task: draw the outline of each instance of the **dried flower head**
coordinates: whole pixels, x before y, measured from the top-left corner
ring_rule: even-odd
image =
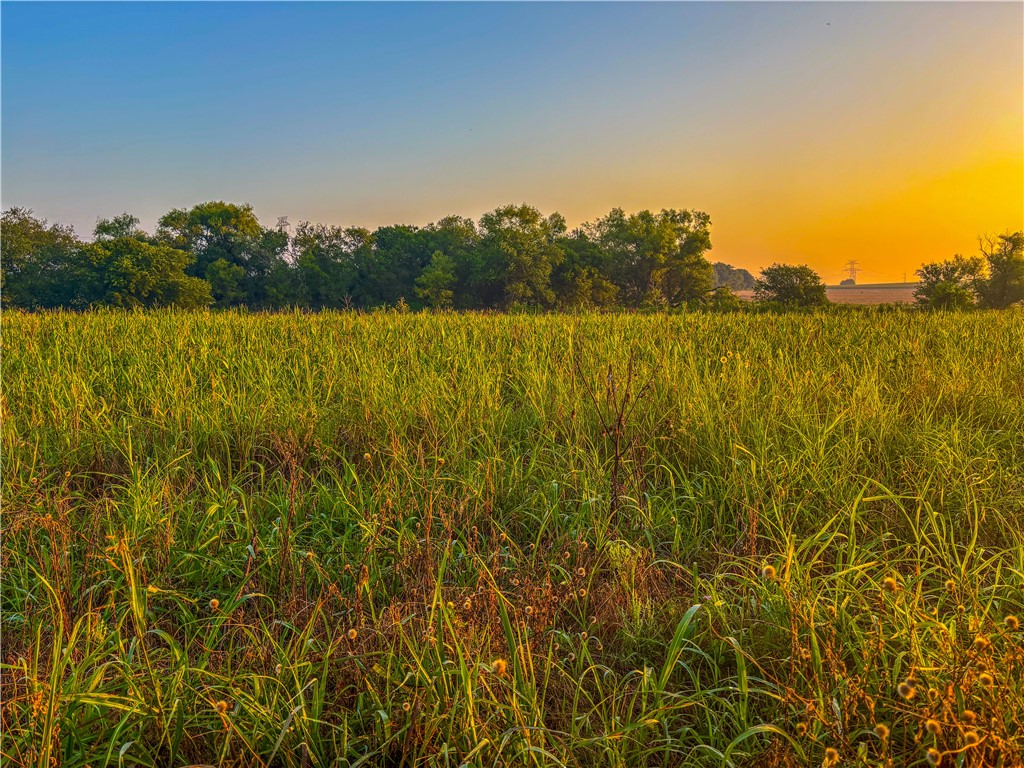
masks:
[[[941,765],[942,757],[942,753],[933,748],[928,748],[926,755],[926,759],[929,765],[933,766],[937,766]]]
[[[347,636],[350,641],[355,641],[358,636],[358,631],[354,628],[350,628],[347,633]]]
[[[463,604],[463,608],[466,612],[467,611],[471,610],[472,606],[472,604],[471,600],[467,598],[464,602]]]
[[[809,649],[805,648],[800,648],[800,655],[801,659],[805,660],[809,660],[811,657],[811,653]]]
[[[407,701],[402,703],[402,708],[403,712],[409,712],[411,708],[411,704]]]
[[[972,724],[977,721],[977,714],[972,710],[968,709],[963,711],[961,718],[967,723]]]
[[[364,460],[368,462],[372,459],[371,455],[369,452],[365,453],[364,454]]]
[[[897,691],[901,698],[908,700],[912,699],[916,692],[915,687],[906,680],[898,684]]]
[[[219,608],[220,604],[218,599],[214,598],[209,601],[209,610],[216,612]]]
[[[946,590],[952,593],[956,588],[956,583],[953,579],[948,579],[945,583]]]
[[[980,741],[980,735],[975,731],[971,730],[964,733],[963,738],[965,746],[970,747],[976,746]]]
[[[228,705],[226,701],[222,700],[218,700],[214,705],[214,709],[221,715],[225,715],[228,709]]]
[[[582,598],[586,597],[587,593],[587,591],[584,587],[579,590],[579,596]]]
[[[581,578],[585,577],[586,575],[586,569],[583,567],[579,567],[576,571],[576,575]]]
[[[532,615],[534,611],[533,607],[528,605],[525,609],[526,614],[528,615]]]
[[[984,672],[979,675],[978,679],[981,684],[986,687],[991,687],[994,683],[994,679],[992,675],[986,672]]]
[[[876,736],[880,739],[884,741],[888,739],[890,733],[889,729],[886,724],[881,723],[877,723],[873,729]]]
[[[1013,615],[1007,615],[1004,620],[1004,624],[1007,629],[1011,631],[1016,631],[1020,628],[1020,623],[1017,617]]]
[[[492,663],[491,668],[493,672],[499,676],[504,676],[507,671],[507,661],[501,658],[497,658]]]
[[[837,750],[831,746],[825,749],[823,765],[826,766],[831,766],[836,764],[839,759],[839,754]]]
[[[925,730],[931,735],[937,737],[941,735],[942,729],[940,723],[934,719],[928,719],[925,723]]]
[[[762,569],[762,575],[765,579],[770,580],[774,580],[776,577],[776,570],[771,564],[765,564]]]
[[[984,635],[978,635],[974,640],[974,645],[977,650],[982,651],[989,647],[991,643],[988,637]]]
[[[884,578],[882,584],[884,590],[888,592],[897,592],[898,584],[895,578],[891,576]]]
[[[807,731],[807,727],[806,723],[801,722],[796,725],[796,733],[799,737],[803,737]]]

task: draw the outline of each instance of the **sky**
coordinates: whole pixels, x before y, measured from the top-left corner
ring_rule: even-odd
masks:
[[[18,205],[88,236],[98,218],[131,211],[151,230],[162,213],[211,199],[250,203],[267,226],[281,217],[344,225],[424,224],[450,214],[475,217],[502,204],[524,202],[565,215],[571,227],[610,211],[691,207],[711,214],[713,248],[708,258],[756,271],[773,262],[808,263],[829,283],[839,282],[848,259],[860,262],[860,282],[902,281],[922,263],[977,252],[977,238],[1024,227],[1024,3],[300,3],[3,3],[0,9],[0,193],[3,208]]]

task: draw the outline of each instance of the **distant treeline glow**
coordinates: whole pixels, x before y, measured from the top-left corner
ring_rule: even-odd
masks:
[[[422,227],[398,225],[370,229],[303,222],[297,226],[263,227],[250,206],[208,201],[188,209],[174,209],[159,219],[155,234],[140,230],[138,218],[127,213],[97,222],[92,242],[81,241],[69,227],[36,218],[29,209],[11,208],[3,213],[0,258],[3,306],[28,309],[110,307],[248,308],[261,311],[290,308],[333,309],[402,306],[412,308],[585,310],[690,307],[738,309],[740,302],[732,291],[754,289],[755,300],[789,306],[821,306],[829,304],[820,276],[807,266],[773,264],[756,281],[748,271],[706,259],[711,247],[710,216],[697,210],[645,210],[629,214],[616,207],[605,216],[570,231],[560,213],[546,216],[530,205],[506,205],[483,215],[478,222],[454,215]],[[1007,306],[1024,298],[1024,235],[1017,233],[989,241],[981,256],[922,266],[918,301],[932,306]]]

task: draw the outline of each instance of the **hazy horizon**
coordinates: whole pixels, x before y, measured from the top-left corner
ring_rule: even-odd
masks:
[[[165,211],[211,200],[251,203],[265,226],[279,217],[345,225],[425,224],[452,213],[472,217],[511,201],[562,213],[572,227],[612,209],[696,208],[712,215],[711,259],[756,271],[774,261],[809,263],[829,284],[838,282],[847,259],[861,261],[861,282],[899,282],[924,262],[977,251],[977,236],[1024,228],[1024,9],[1021,3],[427,4],[2,4],[2,206],[23,206],[88,236],[97,218],[132,211],[150,230]]]

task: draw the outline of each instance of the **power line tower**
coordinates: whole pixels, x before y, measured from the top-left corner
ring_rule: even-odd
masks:
[[[848,279],[855,284],[857,275],[860,270],[858,261],[854,260],[849,260],[844,267],[844,269],[848,275]]]

